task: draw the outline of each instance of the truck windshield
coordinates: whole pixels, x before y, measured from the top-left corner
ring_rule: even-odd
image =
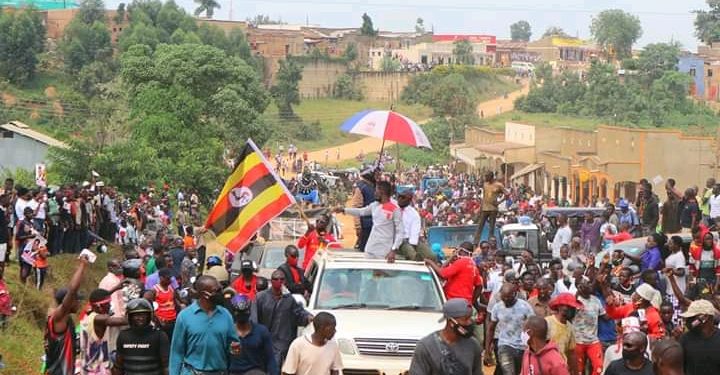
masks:
[[[538,249],[538,232],[535,230],[530,230],[526,231],[509,231],[503,232],[502,244],[503,250],[508,251],[514,254],[526,249],[530,249],[533,253],[537,253]]]
[[[429,271],[417,271],[372,269],[342,268],[331,268],[324,271],[321,276],[318,287],[317,309],[336,309],[340,308],[369,309],[401,309],[438,312],[442,310],[441,291]]]

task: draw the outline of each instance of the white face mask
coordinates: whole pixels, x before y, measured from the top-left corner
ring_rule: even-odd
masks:
[[[528,331],[522,331],[521,334],[521,342],[525,345],[529,345],[529,343],[530,335],[526,332]]]

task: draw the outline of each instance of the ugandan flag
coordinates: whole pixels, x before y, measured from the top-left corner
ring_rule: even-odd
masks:
[[[270,164],[250,138],[246,144],[237,158],[235,163],[235,167],[225,184],[208,217],[205,227],[215,233],[217,240],[231,251],[236,252],[243,248],[259,230],[271,220],[280,214],[296,201],[282,181],[275,173]]]

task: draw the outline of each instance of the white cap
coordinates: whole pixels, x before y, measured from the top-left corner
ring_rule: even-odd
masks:
[[[104,187],[104,182],[102,181],[98,181],[96,184],[97,187]]]

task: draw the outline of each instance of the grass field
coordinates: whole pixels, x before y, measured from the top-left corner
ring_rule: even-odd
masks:
[[[389,109],[389,104],[380,102],[355,101],[332,99],[315,99],[313,100],[303,100],[300,105],[295,107],[295,113],[306,123],[319,122],[322,136],[313,140],[304,140],[292,139],[291,132],[287,124],[278,117],[277,108],[274,104],[267,109],[264,117],[269,124],[275,127],[276,133],[269,143],[270,146],[276,148],[279,143],[286,148],[290,142],[295,144],[301,152],[306,150],[311,151],[332,147],[361,139],[361,137],[341,132],[339,128],[343,122],[357,112],[368,109],[383,110]],[[432,114],[432,109],[419,105],[411,105],[397,104],[394,110],[405,115],[418,122],[429,118]]]
[[[595,128],[599,125],[607,124],[607,122],[601,119],[595,118],[572,116],[567,116],[558,114],[538,113],[528,113],[517,111],[512,111],[482,120],[481,124],[487,125],[495,129],[504,129],[506,122],[518,122],[541,126],[550,126],[559,127],[564,126],[584,130],[591,130]]]

